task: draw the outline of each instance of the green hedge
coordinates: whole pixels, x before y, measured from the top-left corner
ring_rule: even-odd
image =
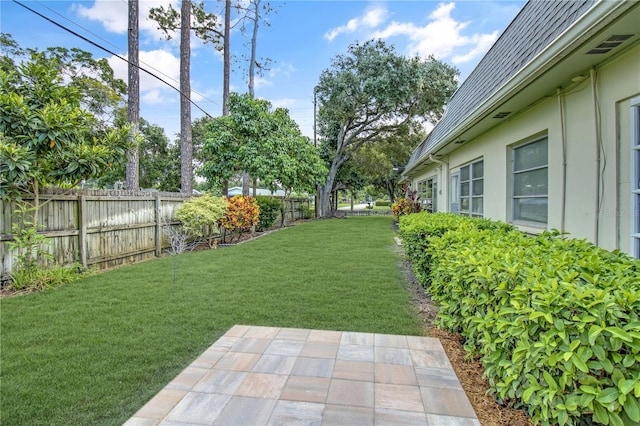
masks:
[[[492,391],[497,397],[525,408],[536,424],[587,424],[591,422],[616,425],[640,424],[640,262],[622,253],[604,250],[586,241],[566,238],[556,232],[548,232],[533,238],[503,223],[448,214],[416,214],[400,217],[400,235],[420,281],[431,293],[440,306],[439,319],[441,325],[465,337],[467,351],[481,357]]]
[[[259,222],[256,228],[259,232],[264,231],[272,227],[279,214],[282,214],[283,204],[278,198],[267,196],[257,196],[256,199],[260,209]]]
[[[390,201],[386,201],[381,199],[377,199],[375,202],[375,206],[386,207],[391,205],[391,203]]]

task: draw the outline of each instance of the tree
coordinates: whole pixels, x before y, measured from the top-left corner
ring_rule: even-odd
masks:
[[[137,146],[139,154],[139,183],[141,188],[153,188],[163,191],[180,192],[180,143],[170,144],[163,128],[157,125],[148,122],[143,118],[139,119],[139,142]],[[124,167],[116,166],[99,177],[94,184],[100,187],[112,186],[116,181],[122,181],[127,173]],[[117,122],[125,122],[126,118],[122,117]]]
[[[347,160],[364,145],[374,143],[396,132],[406,124],[422,120],[436,122],[443,112],[444,104],[456,88],[456,69],[431,57],[425,60],[399,56],[381,40],[372,41],[362,44],[356,43],[348,47],[348,55],[338,55],[333,61],[332,67],[322,72],[316,91],[319,103],[318,120],[320,137],[335,148],[324,185],[320,189],[320,216],[331,216],[330,198],[338,171]]]
[[[366,178],[369,184],[387,194],[391,203],[395,203],[395,197],[403,195],[399,183],[401,176],[401,167],[407,163],[413,150],[425,137],[424,131],[417,126],[406,125],[399,128],[397,132],[380,139],[375,143],[365,145],[352,156],[356,167]]]
[[[260,180],[271,189],[276,189],[280,184],[288,191],[298,190],[302,191],[311,190],[316,179],[324,175],[325,169],[315,147],[301,133],[296,123],[290,118],[287,110],[281,108],[271,111],[269,102],[255,99],[249,94],[240,95],[232,92],[229,99],[230,115],[212,119],[208,126],[208,132],[203,149],[208,159],[200,170],[200,174],[207,178],[211,185],[219,186],[245,169],[252,176]]]
[[[33,197],[33,226],[37,229],[37,213],[40,189],[46,185],[53,185],[73,187],[83,180],[96,177],[112,167],[125,161],[125,153],[129,146],[128,127],[108,128],[98,117],[82,107],[93,103],[85,98],[95,92],[113,94],[107,84],[94,77],[90,85],[82,85],[88,82],[87,77],[67,81],[60,71],[75,64],[62,64],[59,55],[30,51],[23,62],[4,61],[0,70],[0,196],[4,199],[18,198],[29,195]],[[73,52],[84,58],[91,57],[85,52]],[[91,75],[90,70],[84,69],[84,73]],[[88,65],[96,64],[89,60]],[[82,92],[84,86],[88,91]]]
[[[197,5],[188,0],[182,0],[180,14],[170,4],[166,10],[163,6],[150,9],[150,18],[156,21],[169,40],[173,31],[180,29],[181,34],[180,43],[180,105],[181,127],[181,191],[188,194],[192,193],[193,177],[193,152],[191,135],[190,66],[190,33],[193,29],[197,36],[205,42],[210,41],[218,45],[221,37],[228,37],[227,33],[222,33],[219,28],[216,15],[205,12],[203,2]],[[191,19],[193,13],[194,24]],[[226,43],[224,48],[228,50]],[[228,67],[226,61],[224,67]],[[225,52],[225,62],[227,57]]]
[[[128,23],[128,58],[129,62],[128,69],[128,120],[131,127],[131,139],[133,140],[138,130],[139,122],[139,70],[138,66],[139,62],[139,25],[138,0],[128,0]],[[127,154],[128,159],[126,169],[126,186],[128,190],[137,190],[139,187],[139,156],[138,147],[133,143]]]

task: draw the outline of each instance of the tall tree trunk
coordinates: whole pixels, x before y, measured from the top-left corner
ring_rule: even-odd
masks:
[[[320,206],[319,217],[329,217],[334,215],[333,207],[331,201],[331,196],[336,176],[340,166],[340,164],[334,159],[332,163],[324,185],[320,187]]]
[[[129,0],[128,5],[128,58],[129,62],[128,69],[128,121],[131,126],[130,138],[132,143],[135,142],[135,136],[139,129],[139,70],[138,66],[139,62],[139,15],[138,0]],[[127,151],[126,178],[126,186],[127,190],[139,190],[139,153],[138,146],[134,146]]]
[[[253,28],[251,42],[251,51],[249,65],[249,70],[248,89],[251,96],[254,97],[255,95],[254,85],[255,79],[256,55],[257,38],[259,23],[259,9],[261,0],[254,0],[253,5],[254,7],[252,21],[253,19]],[[243,195],[249,195],[251,178],[248,172],[243,171],[242,180],[242,189]]]
[[[180,103],[181,131],[181,192],[187,194],[192,194],[193,167],[192,160],[192,131],[191,127],[190,80],[190,44],[191,12],[191,0],[182,0],[181,11],[181,28],[180,51],[180,88],[181,92]],[[225,56],[227,51],[225,48]]]
[[[249,68],[249,77],[248,86],[249,92],[253,98],[254,94],[255,74],[256,62],[257,38],[258,31],[260,15],[259,11],[261,0],[253,0],[254,9],[253,24],[253,29],[251,41],[251,50]]]
[[[229,109],[228,102],[230,90],[230,38],[231,4],[231,0],[225,0],[225,20],[224,29],[223,52],[223,60],[224,64],[223,75],[223,116],[229,115]]]

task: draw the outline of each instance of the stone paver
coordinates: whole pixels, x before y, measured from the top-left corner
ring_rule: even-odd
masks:
[[[128,420],[125,425],[343,425],[423,425],[480,426],[476,415],[438,339],[427,337],[237,325],[233,327]]]

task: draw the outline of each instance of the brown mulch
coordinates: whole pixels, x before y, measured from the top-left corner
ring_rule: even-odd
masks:
[[[445,330],[436,327],[433,323],[436,318],[438,309],[430,297],[416,281],[409,262],[403,262],[403,268],[413,299],[417,312],[424,320],[428,335],[440,339],[443,346],[460,382],[472,405],[482,426],[532,426],[533,424],[529,416],[523,411],[499,404],[493,396],[487,394],[489,387],[487,380],[482,377],[484,369],[478,360],[466,359],[467,354],[463,347],[463,341],[461,336],[449,333]]]

